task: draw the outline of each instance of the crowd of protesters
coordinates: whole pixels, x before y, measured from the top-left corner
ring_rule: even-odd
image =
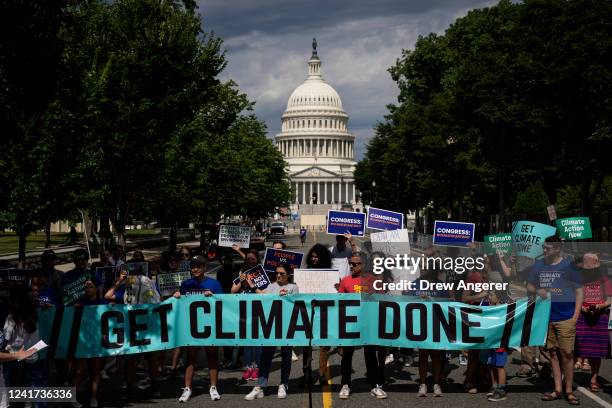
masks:
[[[0,334],[0,386],[44,386],[49,385],[85,387],[89,408],[99,407],[101,384],[113,373],[123,373],[126,398],[132,398],[136,390],[136,369],[144,360],[148,370],[148,392],[153,399],[159,397],[159,376],[183,377],[184,383],[178,402],[186,402],[191,398],[199,351],[205,351],[210,384],[209,393],[212,401],[221,399],[221,391],[218,387],[219,370],[238,368],[241,355],[244,369],[240,379],[255,384],[244,400],[252,400],[264,397],[277,347],[268,346],[224,347],[183,347],[167,352],[154,352],[103,358],[46,361],[29,348],[38,341],[37,312],[39,308],[99,305],[111,303],[128,304],[159,303],[170,297],[246,293],[256,296],[265,293],[288,297],[301,290],[291,280],[293,272],[289,266],[280,266],[270,276],[272,283],[264,289],[257,288],[247,271],[261,263],[260,252],[233,247],[233,252],[223,256],[215,279],[207,275],[208,257],[192,254],[187,246],[172,254],[164,254],[160,265],[154,272],[138,266],[145,260],[142,252],[136,250],[128,261],[122,246],[114,246],[101,254],[99,261],[90,264],[87,251],[78,248],[72,255],[74,268],[64,273],[56,269],[56,255],[49,249],[42,254],[40,267],[25,292],[12,291],[2,303],[2,330]],[[542,347],[522,347],[519,377],[552,375],[552,389],[541,397],[542,402],[565,398],[570,405],[581,404],[573,390],[574,370],[590,371],[589,389],[595,393],[602,389],[597,377],[603,360],[610,357],[608,322],[612,286],[595,253],[587,253],[575,258],[564,254],[561,240],[554,236],[546,239],[543,246],[543,257],[519,269],[517,258],[500,253],[489,255],[471,253],[486,258],[485,270],[473,270],[461,275],[438,268],[420,270],[418,279],[433,282],[452,282],[463,279],[470,283],[523,281],[527,296],[552,299],[546,344]],[[374,280],[394,281],[390,270],[376,276],[372,271],[372,258],[385,255],[358,248],[351,235],[338,235],[332,247],[316,244],[305,254],[303,267],[315,269],[339,268],[341,277],[335,288],[340,293],[382,293],[375,289]],[[426,397],[431,389],[433,397],[442,397],[452,353],[441,350],[425,349],[411,350],[369,345],[363,347],[363,357],[372,397],[385,400],[386,366],[396,358],[418,356],[418,397]],[[465,365],[465,391],[473,395],[485,390],[488,401],[505,401],[508,392],[506,369],[512,349],[501,348],[460,352],[459,363]],[[456,301],[482,306],[514,302],[511,291],[494,291],[416,290],[394,294],[417,297],[425,301]],[[351,394],[353,369],[356,347],[345,346],[336,348],[320,347],[318,381],[323,387],[330,384],[329,358],[334,350],[341,356],[341,374],[339,398],[348,399]],[[301,388],[314,381],[311,364],[312,348],[282,346],[280,350],[280,380],[276,394],[279,399],[287,398],[292,363],[299,359],[294,351],[302,354]],[[160,274],[177,272],[182,269],[191,273],[176,292],[165,297],[160,294],[156,279]],[[119,271],[116,276],[102,276],[95,271],[105,267],[112,267]],[[424,250],[427,256],[437,256],[438,248],[431,246]],[[432,389],[427,384],[429,367],[432,371]],[[277,240],[272,247],[283,250],[285,244]],[[0,408],[7,406],[6,395],[1,395]],[[53,366],[55,374],[53,383],[48,374]],[[43,408],[46,403],[32,403]]]

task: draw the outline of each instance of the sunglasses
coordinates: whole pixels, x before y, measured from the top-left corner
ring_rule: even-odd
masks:
[[[363,264],[360,262],[354,263],[356,262],[349,262],[350,267],[351,266],[355,266]]]

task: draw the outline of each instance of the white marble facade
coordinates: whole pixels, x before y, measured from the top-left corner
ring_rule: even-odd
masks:
[[[347,130],[348,116],[343,109],[340,96],[321,76],[321,61],[317,54],[316,43],[313,39],[313,51],[308,63],[308,75],[306,80],[294,90],[289,98],[286,109],[282,116],[282,130],[275,138],[276,144],[287,162],[292,190],[292,208],[296,209],[307,204],[312,211],[313,205],[323,210],[349,206],[360,209],[359,194],[355,187],[353,175],[355,169],[354,150],[355,137]]]

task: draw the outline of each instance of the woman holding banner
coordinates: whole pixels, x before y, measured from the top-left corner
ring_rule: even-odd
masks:
[[[249,286],[246,277],[245,272],[261,263],[259,253],[255,250],[249,250],[245,255],[245,259],[244,264],[239,275],[239,280],[232,286],[231,293],[255,293]],[[244,356],[246,368],[241,378],[245,381],[253,380],[254,381],[258,380],[259,370],[259,363],[261,355],[261,346],[244,346]]]
[[[255,288],[254,284],[249,276],[247,279],[247,283],[254,292],[261,294],[273,294],[283,296],[300,293],[297,285],[289,282],[289,277],[293,272],[290,265],[280,265],[275,269],[276,281],[263,290]],[[252,391],[245,396],[245,400],[250,400],[259,399],[264,397],[264,390],[267,385],[272,361],[276,348],[275,346],[264,346],[262,350],[259,369],[258,385],[254,387]],[[279,399],[286,399],[287,393],[292,360],[292,346],[281,346],[281,382],[278,388],[277,395]]]

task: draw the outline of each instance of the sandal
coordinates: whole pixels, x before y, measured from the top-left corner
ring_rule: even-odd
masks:
[[[544,393],[542,397],[541,398],[542,401],[552,401],[561,399],[561,393],[556,391],[555,391],[548,393]]]
[[[590,391],[595,392],[600,392],[602,389],[601,385],[596,382],[591,382],[590,385]]]
[[[579,399],[575,396],[573,392],[566,394],[566,399],[569,405],[580,405],[580,403]]]
[[[580,362],[576,362],[574,366],[575,369],[577,370],[581,370],[582,368],[582,363]]]
[[[591,367],[589,363],[590,362],[584,362],[581,367],[582,371],[589,372],[591,372]]]

